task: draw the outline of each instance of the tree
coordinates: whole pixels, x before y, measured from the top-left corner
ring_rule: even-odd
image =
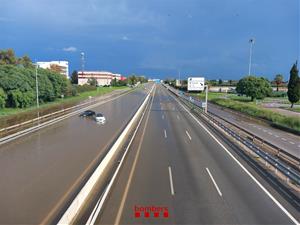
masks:
[[[0,89],[0,109],[5,107],[7,96],[3,89],[1,87]]]
[[[0,65],[15,65],[17,61],[17,59],[13,50],[14,49],[8,49],[6,50],[1,50],[0,53]]]
[[[262,77],[248,76],[247,76],[238,81],[236,89],[237,93],[251,97],[251,101],[253,101],[255,99],[262,99],[268,95],[272,92],[272,89],[270,84],[268,80]]]
[[[288,93],[287,91],[289,101],[291,102],[291,108],[293,107],[294,103],[298,102],[300,98],[300,79],[298,74],[297,63],[297,61],[292,67],[290,71],[290,77],[288,85]]]
[[[75,70],[74,70],[71,75],[71,83],[74,84],[78,84],[78,72]]]
[[[19,58],[18,57],[17,64],[20,65],[21,65],[26,68],[33,68],[34,66],[32,62],[32,61],[29,56],[25,55],[23,57]]]
[[[281,74],[277,74],[274,79],[274,84],[275,82],[277,89],[277,93],[279,90],[279,84],[280,86],[283,82],[283,76]]]
[[[116,78],[115,78],[111,80],[111,86],[118,86],[118,82],[117,82]]]
[[[128,79],[128,83],[131,85],[135,85],[137,81],[137,79],[135,75],[131,75],[133,76],[129,76]]]
[[[219,85],[222,85],[223,83],[222,79],[219,79],[218,82]]]
[[[87,83],[92,86],[97,86],[98,83],[96,79],[95,78],[92,78],[88,79]]]

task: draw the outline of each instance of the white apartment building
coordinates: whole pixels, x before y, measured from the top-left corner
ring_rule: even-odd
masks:
[[[60,72],[61,74],[66,76],[68,79],[69,75],[69,65],[68,61],[52,61],[48,62],[37,62],[37,64],[40,68],[47,69],[51,69],[51,67],[55,67],[58,66],[58,67],[61,72]]]
[[[110,72],[104,71],[79,71],[78,74],[78,85],[82,85],[87,84],[89,79],[94,78],[96,79],[99,86],[110,85],[112,80],[115,78],[118,80],[124,80],[125,78],[126,77],[122,77],[121,74],[115,74]]]

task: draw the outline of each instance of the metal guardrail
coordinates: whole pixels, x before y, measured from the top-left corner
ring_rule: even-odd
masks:
[[[278,158],[264,151],[257,146],[252,142],[242,137],[231,129],[227,127],[223,124],[214,118],[210,115],[203,112],[200,106],[199,101],[192,98],[193,97],[188,97],[178,93],[177,91],[173,90],[169,87],[165,86],[165,87],[183,101],[186,105],[195,109],[197,109],[197,112],[200,113],[205,116],[210,120],[221,128],[228,134],[238,141],[242,143],[246,146],[253,152],[257,155],[261,157],[264,161],[268,163],[283,174],[289,179],[296,183],[298,185],[300,185],[300,174],[295,170],[289,166],[287,165]]]
[[[298,158],[290,153],[275,145],[256,135],[243,128],[232,122],[231,122],[224,118],[222,118],[216,114],[211,112],[209,113],[223,120],[227,123],[239,129],[245,133],[246,133],[251,136],[252,136],[253,139],[256,139],[265,144],[269,146],[273,149],[276,149],[278,157],[280,155],[282,155],[286,156],[286,157],[291,159],[297,162],[299,169],[300,167],[300,162],[299,158]]]
[[[6,134],[10,132],[14,132],[12,131],[17,130],[24,128],[25,129],[29,127],[27,126],[33,125],[36,123],[40,123],[45,122],[60,114],[64,114],[68,113],[73,110],[83,108],[88,105],[92,104],[97,101],[99,97],[96,98],[93,98],[93,100],[87,100],[86,102],[70,107],[51,113],[38,117],[35,118],[30,120],[7,127],[0,129],[0,137],[5,137],[5,133]],[[100,98],[102,97],[102,101],[103,100],[118,94],[120,93],[117,93],[112,95],[103,97],[101,95]],[[126,90],[125,93],[127,92]]]

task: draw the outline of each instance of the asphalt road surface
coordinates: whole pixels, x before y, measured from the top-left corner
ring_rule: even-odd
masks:
[[[103,156],[108,147],[118,135],[135,112],[146,96],[146,90],[142,88],[120,97],[115,100],[109,102],[92,109],[99,112],[103,113],[106,118],[106,124],[98,124],[94,120],[81,118],[74,116],[64,120],[63,121],[11,142],[0,146],[0,224],[37,224],[49,218],[69,201],[70,196],[74,196],[78,192],[78,188],[87,177],[89,173],[89,169],[93,167],[99,158]]]
[[[288,203],[249,166],[236,155],[228,145],[218,138],[214,139],[161,85],[157,85],[154,98],[139,130],[120,173],[101,212],[96,220],[96,224],[293,224],[293,218],[299,218],[299,212]],[[266,188],[264,191],[260,185]],[[283,212],[285,208],[288,213]]]
[[[224,118],[230,122],[234,123],[248,131],[255,134],[260,137],[277,146],[300,159],[300,137],[297,135],[280,130],[267,125],[264,123],[258,123],[257,120],[252,120],[245,116],[240,116],[242,115],[231,110],[225,110],[218,106],[210,104],[208,110],[213,113],[223,118]]]

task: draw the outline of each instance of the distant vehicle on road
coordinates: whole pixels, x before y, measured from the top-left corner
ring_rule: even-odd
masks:
[[[103,114],[99,113],[97,113],[95,117],[95,120],[98,122],[104,123],[106,120]]]
[[[84,111],[84,112],[80,114],[80,117],[90,117],[95,115],[96,113],[94,111],[90,110],[88,110]]]

